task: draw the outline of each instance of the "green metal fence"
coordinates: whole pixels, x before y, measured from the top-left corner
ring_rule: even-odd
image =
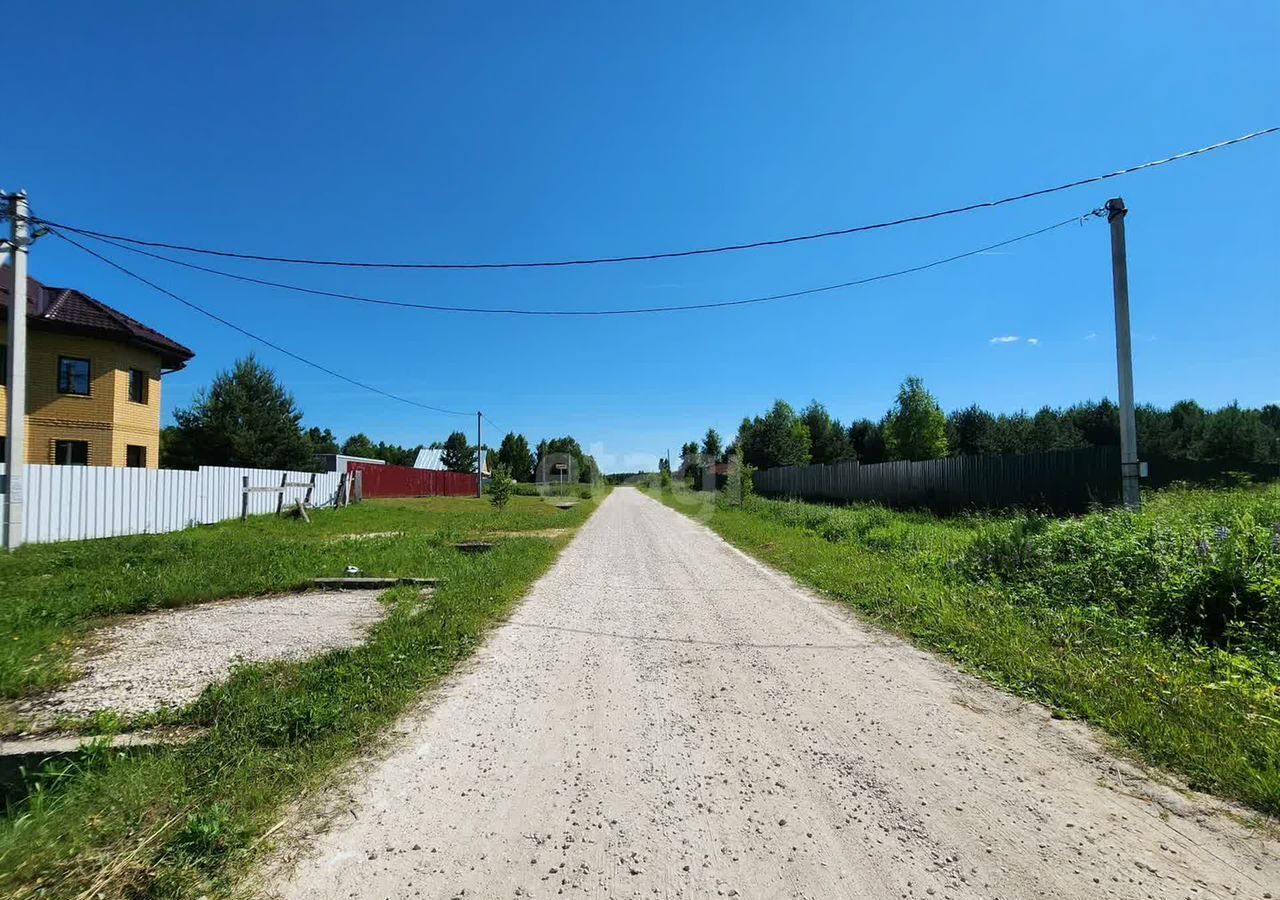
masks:
[[[927,508],[943,514],[966,510],[1026,507],[1062,513],[1087,511],[1094,504],[1110,505],[1119,502],[1119,449],[1114,447],[1094,447],[1025,454],[966,456],[914,462],[900,461],[869,465],[849,463],[768,469],[754,473],[753,485],[759,495],[837,502],[874,502],[897,508]]]

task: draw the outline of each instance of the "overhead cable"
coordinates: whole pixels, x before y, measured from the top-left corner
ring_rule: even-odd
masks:
[[[175,265],[247,283],[310,295],[369,304],[434,312],[541,317],[594,317],[651,314],[727,308],[785,300],[844,289],[916,273],[1002,248],[1084,220],[1100,211],[1094,210],[1011,238],[918,265],[843,282],[781,293],[728,300],[669,305],[606,309],[533,309],[513,307],[480,307],[426,303],[369,296],[314,288],[253,277],[184,261],[102,237],[93,238],[122,249]],[[51,232],[66,240],[70,239],[51,226]]]
[[[817,240],[876,230],[984,209],[992,208],[1112,179],[1191,158],[1278,132],[1280,127],[1270,127],[1203,147],[1106,173],[991,200],[873,223],[791,236],[671,251],[597,257],[526,261],[470,262],[379,262],[281,256],[208,248],[113,234],[76,225],[32,218],[35,222],[86,236],[110,239],[140,246],[261,262],[353,268],[454,270],[548,268],[623,263],[707,255],[777,246]]]
[[[471,416],[475,413],[443,408],[423,403],[389,392],[346,375],[288,349],[221,316],[152,281],[73,239],[53,230],[58,237],[124,274],[211,319],[249,338],[326,374],[360,388],[409,405],[444,414],[464,416]]]

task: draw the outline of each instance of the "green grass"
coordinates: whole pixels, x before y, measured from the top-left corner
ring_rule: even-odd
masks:
[[[502,537],[487,555],[459,555],[450,544],[476,534],[579,526],[598,504],[589,500],[563,512],[535,498],[515,497],[502,513],[483,500],[448,498],[369,502],[344,510],[318,512],[312,525],[264,517],[172,534],[28,547],[0,562],[3,609],[3,689],[10,698],[48,687],[68,677],[67,650],[101,617],[207,600],[297,587],[316,575],[337,575],[350,563],[370,574],[444,577],[446,581],[425,604],[415,588],[396,588],[383,595],[390,611],[364,644],[304,662],[246,666],[174,717],[177,724],[201,730],[199,738],[184,746],[127,751],[97,750],[73,765],[49,769],[29,780],[29,796],[11,805],[0,825],[0,896],[73,896],[102,879],[101,897],[191,897],[225,894],[261,848],[259,838],[281,817],[284,804],[320,786],[342,762],[374,743],[387,724],[475,647],[485,630],[506,613],[553,560],[569,537]],[[403,536],[354,541],[340,535],[402,530]]]
[[[730,543],[855,609],[871,620],[957,661],[967,670],[1050,707],[1056,715],[1087,720],[1114,737],[1124,751],[1180,774],[1191,786],[1244,802],[1267,814],[1280,815],[1280,659],[1261,642],[1245,642],[1241,647],[1204,646],[1162,633],[1140,609],[1083,597],[1075,599],[1049,589],[1030,590],[995,578],[976,578],[967,564],[976,541],[993,529],[1013,529],[1012,521],[996,517],[940,519],[928,514],[895,512],[875,507],[835,507],[753,498],[744,506],[717,504],[706,522]],[[1153,497],[1142,515],[1145,522],[1200,529],[1243,511],[1264,518],[1280,508],[1280,487],[1253,491],[1170,491]],[[671,492],[651,491],[677,510],[693,509]],[[1066,521],[1048,527],[1081,528]],[[1096,513],[1084,519],[1121,514]],[[1108,528],[1093,522],[1100,535]]]

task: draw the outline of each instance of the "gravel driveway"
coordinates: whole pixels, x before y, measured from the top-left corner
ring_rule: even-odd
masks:
[[[295,859],[276,868],[270,890],[286,898],[681,898],[1175,898],[1280,896],[1280,846],[1240,826],[1213,800],[1171,791],[1105,753],[1082,726],[1052,720],[1044,709],[1015,700],[864,624],[726,545],[709,530],[630,488],[609,497],[519,609],[446,688],[402,722],[396,749],[358,774],[329,831],[307,841]]]
[[[59,716],[83,717],[107,710],[133,715],[170,707],[180,707],[195,701],[209,684],[226,679],[237,664],[302,659],[363,642],[366,631],[384,617],[386,610],[378,600],[381,590],[303,592],[211,602],[121,618],[119,623],[97,631],[90,646],[77,651],[73,665],[84,670],[82,677],[54,691],[19,704],[19,711],[39,724],[50,724]]]

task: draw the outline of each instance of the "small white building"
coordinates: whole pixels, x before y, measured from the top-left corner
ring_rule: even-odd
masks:
[[[443,450],[439,448],[424,448],[419,450],[413,466],[414,468],[441,471],[446,469],[442,461]],[[486,449],[479,450],[482,475],[487,477],[491,474]]]
[[[347,472],[349,462],[354,462],[380,465],[384,465],[386,461],[379,459],[355,456],[338,453],[336,454],[315,454],[323,466],[322,471],[343,473]]]

